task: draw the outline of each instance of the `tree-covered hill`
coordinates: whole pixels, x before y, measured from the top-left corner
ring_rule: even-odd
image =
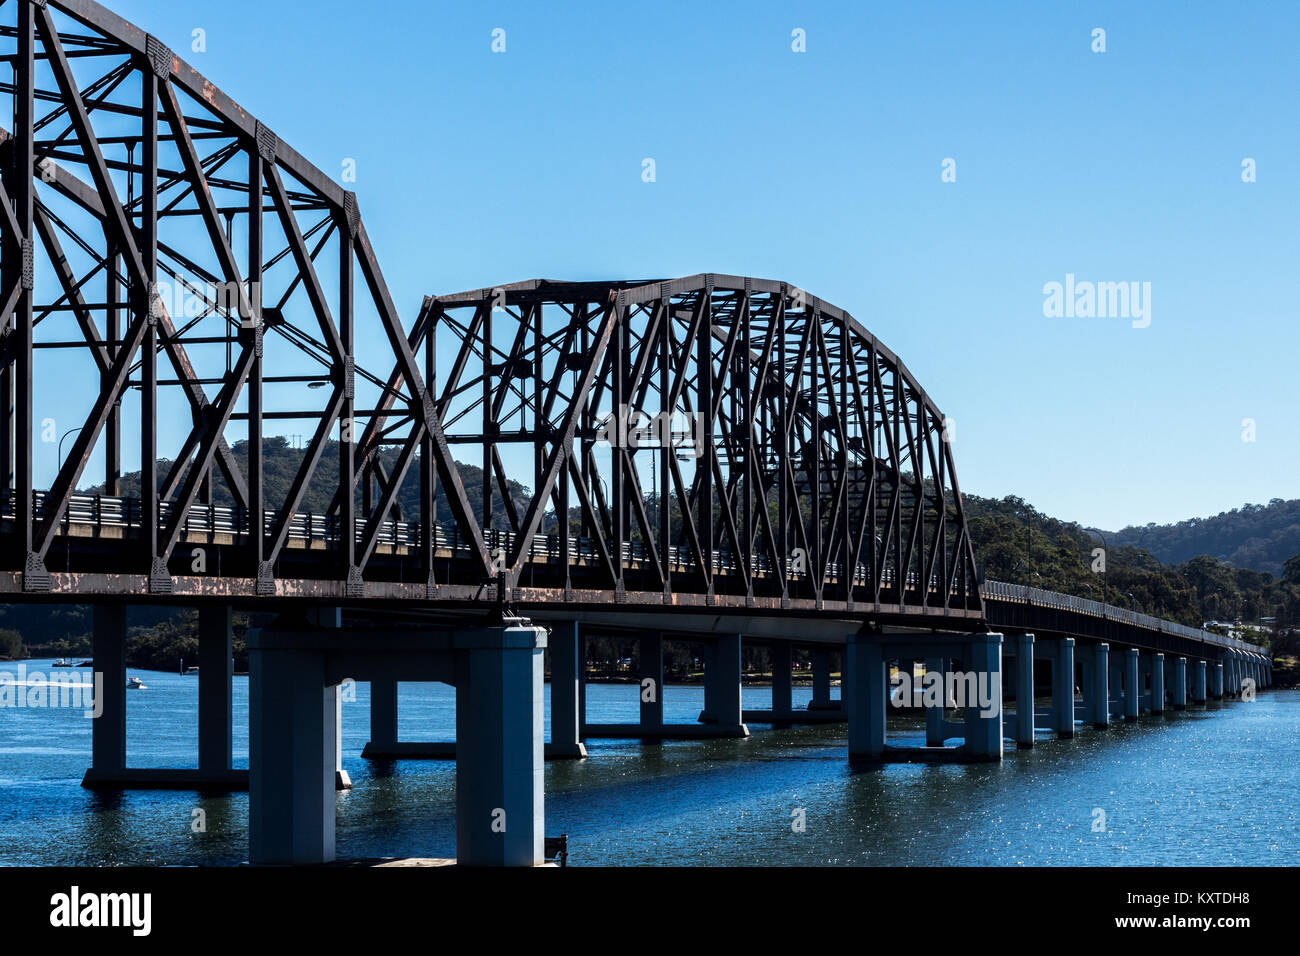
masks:
[[[1300,552],[1300,499],[1286,500],[1275,498],[1266,505],[1249,504],[1211,517],[1190,519],[1173,524],[1128,527],[1108,535],[1114,544],[1130,544],[1146,549],[1165,563],[1183,562],[1200,555],[1209,555],[1237,567],[1269,572],[1275,576],[1281,575],[1285,561]]]
[[[1281,627],[1300,625],[1300,544],[1279,569],[1281,574],[1236,567],[1216,557],[1201,554],[1177,563],[1165,563],[1144,548],[1124,543],[1109,533],[1097,533],[1043,514],[1019,498],[988,499],[965,494],[964,498],[978,565],[986,578],[1034,586],[1096,599],[1195,626],[1209,620],[1253,620],[1274,616]],[[1102,549],[1105,544],[1105,574],[1093,570],[1096,549]]]

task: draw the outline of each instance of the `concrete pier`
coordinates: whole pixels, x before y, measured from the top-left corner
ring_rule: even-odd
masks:
[[[370,686],[370,737],[362,756],[368,757],[394,754],[398,740],[398,681],[371,681]]]
[[[1173,659],[1173,676],[1171,692],[1171,700],[1174,710],[1185,710],[1187,705],[1187,658],[1179,656]]]
[[[968,700],[963,708],[966,737],[962,750],[966,759],[981,761],[999,761],[1003,758],[1002,705],[1001,679],[1003,638],[1001,634],[991,633],[972,636],[967,662],[969,669],[984,679],[986,675],[992,695],[987,710],[976,705]],[[1072,647],[1074,639],[1067,639]]]
[[[126,666],[125,662],[126,608],[124,604],[95,604],[92,611],[93,629],[92,639],[93,673],[102,676],[103,705],[100,716],[92,721],[92,775],[108,778],[126,768]]]
[[[568,623],[553,627],[548,643],[551,663],[551,740],[544,744],[544,759],[585,759],[588,751],[580,738],[580,677],[578,664],[580,647],[576,624]],[[372,681],[371,686],[371,735],[361,754],[363,759],[412,759],[455,760],[457,755],[456,741],[400,741],[397,736],[397,681]],[[640,736],[636,733],[617,733],[604,736]],[[598,727],[594,736],[599,736],[604,727]]]
[[[551,710],[550,734],[551,739],[545,750],[546,757],[579,759],[587,757],[587,751],[580,738],[580,725],[582,646],[577,623],[567,622],[552,627],[548,640],[551,674],[550,706]]]
[[[257,864],[324,863],[334,858],[334,786],[339,742],[338,684],[348,678],[395,685],[397,680],[449,682],[457,687],[457,860],[466,865],[537,865],[543,859],[543,659],[546,631],[528,625],[455,630],[322,628],[306,619],[280,619],[272,628],[250,632],[250,859]]]
[[[1224,666],[1221,661],[1207,662],[1207,669],[1210,682],[1210,695],[1216,699],[1222,699],[1224,695],[1224,685],[1225,681]]]
[[[1107,729],[1110,723],[1109,648],[1108,643],[1100,643],[1092,647],[1089,680],[1087,681],[1089,706],[1086,718],[1091,721],[1095,729]]]
[[[1052,664],[1052,728],[1059,738],[1068,739],[1075,735],[1074,716],[1074,650],[1075,642],[1073,638],[1066,637],[1055,641],[1056,651]]]
[[[925,663],[927,676],[932,673],[938,675],[942,687],[940,700],[944,703],[938,707],[926,707],[926,737],[927,747],[936,748],[944,746],[946,738],[946,715],[947,695],[945,679],[948,668],[947,658],[937,657],[927,657]]]
[[[700,655],[704,669],[703,681],[704,689],[704,702],[699,721],[703,723],[716,723],[718,715],[715,710],[718,703],[719,693],[717,686],[718,676],[717,649],[715,644],[710,642],[702,646]],[[584,727],[584,737],[588,735]]]
[[[1109,681],[1108,692],[1110,699],[1109,711],[1112,718],[1125,718],[1127,708],[1127,690],[1126,686],[1127,672],[1127,653],[1125,648],[1118,648],[1115,653],[1109,655]]]
[[[94,671],[103,675],[104,713],[92,723],[92,765],[83,776],[82,785],[90,789],[115,791],[134,789],[238,792],[248,789],[248,771],[232,768],[232,618],[229,606],[203,605],[199,614],[198,744],[198,768],[128,768],[125,736],[126,692],[125,642],[126,624],[124,606],[97,606],[94,610]]]
[[[1190,698],[1193,704],[1204,705],[1207,700],[1207,662],[1203,660],[1194,660],[1192,664],[1192,672]]]
[[[1164,654],[1157,652],[1147,656],[1149,682],[1148,709],[1152,715],[1158,715],[1163,713],[1165,708]]]
[[[1018,747],[1033,747],[1035,740],[1035,721],[1034,676],[1035,638],[1033,634],[1020,634],[1014,639],[1016,658],[1016,742]]]
[[[815,648],[811,653],[813,688],[812,698],[808,706],[808,710],[824,710],[839,709],[843,704],[843,698],[837,702],[830,697],[831,650],[822,648]]]
[[[1125,707],[1124,716],[1127,721],[1139,720],[1141,704],[1140,653],[1137,648],[1129,648],[1127,652],[1125,676]]]
[[[255,864],[312,864],[332,861],[335,855],[335,776],[338,742],[338,684],[326,683],[324,655],[310,651],[258,644],[250,650],[250,793],[249,810],[250,860]]]
[[[228,773],[232,768],[233,716],[232,696],[233,674],[233,614],[230,605],[204,605],[199,608],[199,756],[199,770],[206,774]]]
[[[778,719],[780,715],[789,714],[792,710],[792,680],[793,662],[792,657],[793,647],[790,642],[780,642],[769,646],[769,657],[772,674],[772,710],[774,719]]]
[[[706,700],[706,711],[712,716],[717,728],[728,736],[748,736],[748,731],[743,720],[742,684],[741,635],[737,634],[718,635],[714,644],[712,658],[708,666],[715,671],[714,679],[706,683],[706,697],[712,694],[712,700]]]
[[[846,647],[843,689],[849,728],[849,755],[852,762],[957,760],[962,761],[1001,760],[1003,753],[1004,719],[1002,681],[1002,634],[960,634],[898,637],[890,635],[852,634]],[[922,698],[926,709],[927,743],[938,741],[939,746],[913,747],[888,747],[886,741],[890,694],[889,662],[897,658],[905,675],[908,663],[922,655],[929,675],[942,675],[939,694],[931,680],[922,681]],[[960,722],[944,720],[944,710],[950,705],[961,707],[963,718]],[[953,749],[942,745],[949,737],[963,737],[962,746]]]
[[[656,728],[663,725],[663,670],[662,637],[657,633],[649,633],[640,635],[638,642],[640,713],[640,723],[645,728]]]
[[[849,638],[845,655],[845,665],[841,687],[848,716],[849,750],[849,761],[878,761],[884,756],[886,735],[886,721],[889,680],[883,646],[878,639],[854,635]]]
[[[546,633],[542,628],[514,627],[488,630],[462,640],[456,663],[458,752],[456,790],[457,822],[457,861],[464,866],[533,866],[543,862],[544,659]]]

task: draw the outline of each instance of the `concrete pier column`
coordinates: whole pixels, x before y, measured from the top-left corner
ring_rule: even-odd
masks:
[[[772,711],[774,715],[789,714],[792,710],[792,646],[789,642],[781,641],[770,646],[769,652],[772,674]]]
[[[1110,723],[1109,684],[1109,644],[1101,643],[1094,646],[1092,650],[1093,661],[1091,672],[1091,685],[1089,691],[1091,705],[1088,717],[1096,729],[1107,729]]]
[[[1140,714],[1141,698],[1141,689],[1139,651],[1135,648],[1130,648],[1127,652],[1125,679],[1125,719],[1131,721],[1137,720]]]
[[[927,706],[925,710],[926,724],[926,747],[943,747],[946,738],[945,727],[945,712],[948,702],[946,684],[947,661],[943,658],[927,658],[925,662],[927,682],[930,674],[936,674],[939,680],[938,695],[940,706],[936,707]]]
[[[1173,665],[1172,698],[1172,705],[1175,710],[1182,710],[1186,708],[1187,700],[1187,659],[1181,656],[1174,659]]]
[[[1164,654],[1158,652],[1150,655],[1150,687],[1149,708],[1152,715],[1163,714],[1165,707]]]
[[[379,749],[386,748],[391,751],[398,740],[398,682],[391,680],[375,680],[370,682],[370,731],[369,746]]]
[[[841,688],[848,717],[849,760],[879,760],[884,754],[886,734],[886,721],[889,680],[883,645],[867,636],[852,635],[849,639],[845,655],[845,665]]]
[[[1207,699],[1207,663],[1203,660],[1192,661],[1192,672],[1190,696],[1193,704],[1205,704]]]
[[[550,708],[550,742],[546,748],[546,756],[553,757],[585,758],[587,753],[580,737],[580,675],[581,643],[577,623],[571,622],[555,625],[548,638],[551,673]]]
[[[339,715],[339,687],[325,685],[324,653],[277,647],[261,635],[250,637],[250,779],[249,818],[250,859],[253,864],[312,864],[328,862],[335,857],[335,805]]]
[[[96,604],[93,608],[93,632],[92,636],[93,676],[102,677],[101,687],[96,689],[103,697],[101,714],[92,721],[92,769],[98,774],[111,773],[124,769],[126,765],[126,669],[125,661],[126,607],[121,604],[110,605]]]
[[[1127,654],[1125,650],[1121,648],[1109,656],[1109,676],[1110,714],[1114,717],[1124,717],[1126,713],[1126,706],[1127,692],[1126,688]]]
[[[1224,695],[1224,664],[1220,661],[1212,661],[1207,663],[1207,672],[1209,677],[1210,687],[1210,695],[1216,699],[1221,699]]]
[[[529,626],[485,629],[471,640],[462,641],[456,655],[457,765],[456,773],[457,859],[462,866],[531,866],[543,863],[544,667],[545,629]]]
[[[1016,636],[1016,741],[1018,747],[1032,747],[1035,741],[1034,656],[1034,648],[1035,638],[1033,634],[1021,634]]]
[[[1001,679],[1002,673],[1002,635],[994,633],[973,636],[968,654],[968,665],[977,675],[980,700],[976,702],[968,701],[963,709],[965,728],[964,756],[976,760],[999,761],[1003,758],[1002,705]]]
[[[1074,685],[1074,639],[1069,637],[1057,640],[1057,654],[1052,663],[1052,728],[1060,738],[1073,738],[1075,734],[1074,719],[1075,690]]]
[[[640,723],[643,728],[660,728],[663,723],[663,670],[662,637],[659,633],[647,633],[641,635],[638,640],[640,711]]]
[[[710,706],[710,712],[721,727],[733,728],[739,736],[748,736],[743,720],[741,654],[741,636],[736,634],[718,636],[710,665],[716,673],[712,688],[714,695],[714,704]]]
[[[585,740],[587,720],[587,676],[588,672],[586,636],[580,625],[574,625],[577,635],[578,700],[579,738]]]
[[[199,610],[199,769],[205,772],[226,772],[232,769],[233,710],[232,705],[233,661],[233,623],[232,608],[228,605],[202,605]]]
[[[704,705],[699,718],[699,722],[716,723],[718,719],[719,693],[718,678],[717,649],[715,644],[709,643],[702,646],[700,656],[704,670],[703,682],[704,686]]]
[[[830,709],[840,705],[832,701],[830,695],[830,679],[831,653],[829,649],[816,648],[811,653],[812,672],[813,682],[813,695],[807,709]]]

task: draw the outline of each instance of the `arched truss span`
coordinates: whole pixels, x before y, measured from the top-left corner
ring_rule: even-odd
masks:
[[[889,614],[980,613],[973,558],[944,417],[897,357],[845,312],[787,283],[724,275],[699,275],[670,281],[598,283],[528,282],[431,299],[417,329],[448,359],[449,373],[438,385],[438,412],[450,442],[471,448],[479,474],[480,521],[507,531],[504,541],[488,541],[508,584],[520,595],[538,587],[567,595],[590,591],[615,602],[755,606]],[[534,559],[539,533],[562,555],[552,566]]]

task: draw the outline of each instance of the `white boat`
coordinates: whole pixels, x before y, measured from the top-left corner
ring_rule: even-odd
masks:
[[[126,684],[126,689],[148,689],[140,677],[129,677]]]

